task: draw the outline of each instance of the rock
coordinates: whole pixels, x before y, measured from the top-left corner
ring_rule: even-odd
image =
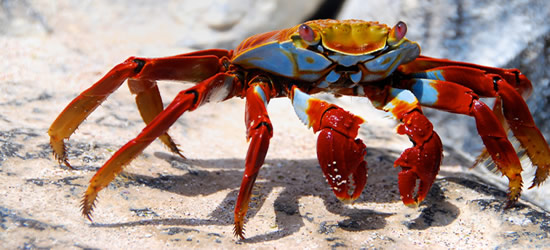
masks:
[[[75,170],[59,165],[51,155],[47,130],[58,113],[80,92],[91,85],[117,63],[132,55],[167,55],[192,50],[180,47],[183,34],[159,27],[174,27],[178,25],[173,16],[178,2],[148,4],[132,1],[78,3],[70,1],[3,1],[14,5],[12,21],[2,22],[0,79],[0,245],[6,249],[23,248],[225,248],[250,247],[273,248],[291,245],[301,248],[371,248],[375,247],[492,248],[550,247],[548,222],[550,214],[523,199],[513,208],[504,211],[505,193],[491,181],[473,176],[466,170],[472,161],[452,147],[445,147],[446,157],[441,171],[426,200],[417,208],[407,208],[401,203],[397,185],[398,168],[393,168],[393,162],[410,143],[407,138],[395,134],[395,123],[363,99],[324,97],[369,120],[360,130],[360,137],[368,145],[369,179],[366,188],[354,205],[346,205],[336,199],[326,184],[315,156],[315,135],[297,119],[288,100],[283,98],[270,101],[269,111],[274,127],[274,135],[267,158],[254,189],[246,226],[248,240],[238,241],[233,236],[233,210],[240,183],[247,146],[244,124],[244,101],[237,99],[218,104],[207,105],[182,116],[170,131],[188,159],[182,159],[169,153],[159,142],[154,142],[124,170],[123,174],[100,193],[92,224],[81,216],[79,206],[82,195],[91,177],[119,147],[137,135],[143,127],[132,96],[124,87],[118,90],[83,123],[67,144],[69,159]],[[161,81],[159,85],[166,103],[177,93],[189,85]],[[27,8],[33,9],[42,19],[25,14]],[[26,31],[21,33],[13,32],[14,26]]]

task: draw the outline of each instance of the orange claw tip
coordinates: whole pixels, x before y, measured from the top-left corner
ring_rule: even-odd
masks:
[[[421,201],[417,201],[416,199],[412,199],[412,197],[405,197],[401,196],[401,199],[404,205],[410,208],[418,208],[419,205]]]
[[[347,197],[339,197],[337,196],[338,199],[343,203],[349,205],[353,205],[355,201],[357,198],[358,197],[352,198],[354,197],[345,196]]]
[[[419,207],[419,203],[417,202],[412,202],[414,203],[410,203],[406,204],[405,202],[405,204],[407,207],[415,209]]]

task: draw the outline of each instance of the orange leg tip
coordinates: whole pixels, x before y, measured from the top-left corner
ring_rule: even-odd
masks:
[[[521,195],[521,183],[520,181],[519,187],[514,186],[514,182],[510,182],[509,192],[507,194],[507,201],[505,207],[504,206],[505,209],[513,207],[513,206],[519,199]]]
[[[544,183],[548,176],[549,175],[550,167],[549,165],[544,165],[546,166],[538,166],[536,171],[535,176],[532,182],[532,185],[528,188],[530,189],[536,186],[537,187],[538,187],[543,183]]]
[[[159,138],[168,148],[172,153],[176,154],[182,158],[185,159],[187,159],[181,152],[180,148],[179,150],[179,145],[175,143],[173,139],[166,133],[162,135]]]
[[[67,159],[66,159],[64,160],[63,161],[63,162],[65,165],[66,166],[72,170],[76,169],[72,167],[69,163]]]
[[[235,222],[234,231],[234,236],[239,238],[239,239],[243,240],[245,239],[244,224],[241,222]]]
[[[509,195],[509,197],[505,204],[504,209],[509,209],[513,207],[516,203],[519,198],[519,194],[515,197],[511,197],[509,192],[508,197]]]
[[[60,141],[52,139],[50,141],[50,145],[52,149],[54,155],[57,160],[62,161],[65,157],[65,146],[63,140]]]
[[[178,148],[170,148],[170,151],[175,154],[182,158],[183,159],[187,159],[181,152]]]
[[[91,222],[93,222],[92,217],[92,213],[95,207],[95,202],[97,197],[97,193],[94,193],[90,194],[85,194],[82,200],[81,205],[82,215],[86,218]]]

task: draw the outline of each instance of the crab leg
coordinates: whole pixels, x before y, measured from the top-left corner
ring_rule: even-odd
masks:
[[[348,112],[336,105],[314,98],[298,89],[294,85],[290,94],[295,111],[304,124],[312,128],[314,132],[319,132],[317,144],[317,154],[320,165],[327,180],[337,198],[345,202],[352,202],[359,197],[366,184],[367,178],[367,171],[366,162],[364,158],[366,154],[366,148],[361,139],[354,139],[357,137],[360,124],[364,122],[363,119]]]
[[[225,57],[229,55],[229,52],[224,50],[208,50],[199,52],[180,55],[169,57],[152,59],[131,57],[122,63],[116,66],[112,69],[101,79],[74,99],[60,114],[52,124],[49,129],[50,141],[54,154],[58,161],[70,167],[65,150],[64,139],[68,139],[82,122],[92,112],[113,92],[128,78],[132,78],[138,81],[143,80],[170,80],[193,81],[201,81],[217,73],[222,67],[220,61]],[[148,83],[138,83],[133,84],[134,89]],[[168,148],[174,149],[171,144],[167,144]],[[153,116],[154,112],[144,111],[151,113],[150,116]],[[165,143],[171,141],[164,138]],[[139,109],[143,113],[143,108]],[[152,95],[147,93],[143,95]]]
[[[144,122],[148,124],[164,109],[160,93],[156,81],[150,80],[128,79],[128,85],[132,93],[136,95],[135,100],[141,116]],[[176,144],[170,136],[166,132],[158,138],[174,153],[179,155],[180,157],[185,158],[181,153]]]
[[[472,90],[477,94],[484,97],[498,97],[493,111],[501,121],[505,127],[510,128],[526,152],[531,161],[537,168],[534,180],[530,188],[537,186],[546,180],[550,172],[550,149],[542,134],[536,126],[527,106],[521,94],[525,96],[527,92],[530,92],[530,82],[519,75],[512,80],[512,84],[506,80],[506,74],[502,73],[504,75],[489,73],[480,69],[455,66],[448,66],[436,68],[423,72],[412,74],[413,77],[419,77],[432,79],[436,78],[443,81],[454,82],[467,87]]]
[[[522,180],[521,174],[522,168],[518,157],[512,145],[508,139],[507,135],[498,118],[489,107],[479,100],[477,95],[470,89],[464,86],[455,83],[436,80],[422,79],[413,79],[407,83],[422,105],[455,113],[463,114],[471,116],[475,118],[478,131],[489,153],[499,169],[509,180],[509,194],[508,192],[509,205],[516,201],[519,197],[521,192]]]
[[[452,69],[447,72],[443,71],[439,72],[442,73],[447,77],[452,74],[456,77],[468,77],[468,73],[463,71],[469,69],[476,69],[483,73],[500,75],[508,84],[514,88],[526,99],[532,94],[532,85],[528,78],[517,69],[507,69],[491,67],[480,65],[464,62],[453,61],[445,59],[433,58],[421,55],[413,62],[400,66],[400,71],[409,74],[427,72],[431,70],[444,69],[448,67],[457,69],[459,70],[452,73]],[[491,85],[483,84],[478,81],[474,81],[472,82],[464,82],[464,84],[469,84],[478,85],[478,87],[486,87],[490,89]],[[482,76],[476,73],[477,77]],[[475,86],[470,88],[475,89]],[[463,82],[456,82],[462,84],[462,83]]]
[[[245,169],[241,185],[234,212],[234,234],[244,240],[244,218],[248,209],[253,186],[260,168],[263,164],[269,145],[269,141],[273,134],[272,125],[267,112],[266,107],[271,97],[270,86],[269,80],[260,77],[256,77],[251,81],[250,86],[246,92],[246,112],[245,121],[247,129],[247,139],[250,143],[245,162]]]
[[[366,94],[376,107],[391,113],[403,123],[397,127],[397,132],[408,136],[413,143],[413,147],[406,149],[394,163],[395,167],[400,166],[402,169],[398,177],[399,189],[403,203],[408,206],[417,206],[420,202],[424,200],[435,179],[436,175],[438,174],[442,158],[442,144],[430,121],[423,115],[418,101],[411,91],[407,90],[389,87],[381,88],[374,86],[364,86],[364,90]],[[418,178],[420,181],[416,195],[414,195],[414,191]]]
[[[97,172],[92,178],[82,201],[82,214],[90,220],[96,198],[99,191],[105,187],[114,179],[116,175],[122,171],[124,166],[128,164],[148,146],[153,141],[158,137],[166,133],[169,127],[186,111],[191,111],[208,102],[222,101],[232,97],[237,90],[235,89],[240,86],[236,77],[227,73],[219,73],[186,90],[180,92],[169,105],[152,120],[141,132],[136,138],[130,141],[118,150]]]

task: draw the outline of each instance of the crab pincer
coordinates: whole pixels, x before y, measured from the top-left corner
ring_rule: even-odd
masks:
[[[400,166],[402,169],[398,176],[398,183],[399,189],[403,203],[408,206],[417,206],[420,202],[424,200],[433,183],[438,172],[442,158],[442,144],[440,138],[433,130],[433,126],[424,115],[415,110],[415,111],[405,114],[403,118],[403,124],[400,124],[397,131],[400,134],[408,135],[410,139],[413,143],[413,147],[406,149],[394,163],[394,166]],[[416,195],[414,193],[416,186],[417,180],[420,180]]]
[[[345,202],[351,202],[357,199],[360,195],[367,181],[367,165],[364,159],[366,154],[366,147],[361,139],[354,139],[357,135],[359,126],[364,120],[340,108],[333,108],[325,112],[321,121],[321,128],[318,136],[317,145],[317,156],[326,179],[337,198]]]

